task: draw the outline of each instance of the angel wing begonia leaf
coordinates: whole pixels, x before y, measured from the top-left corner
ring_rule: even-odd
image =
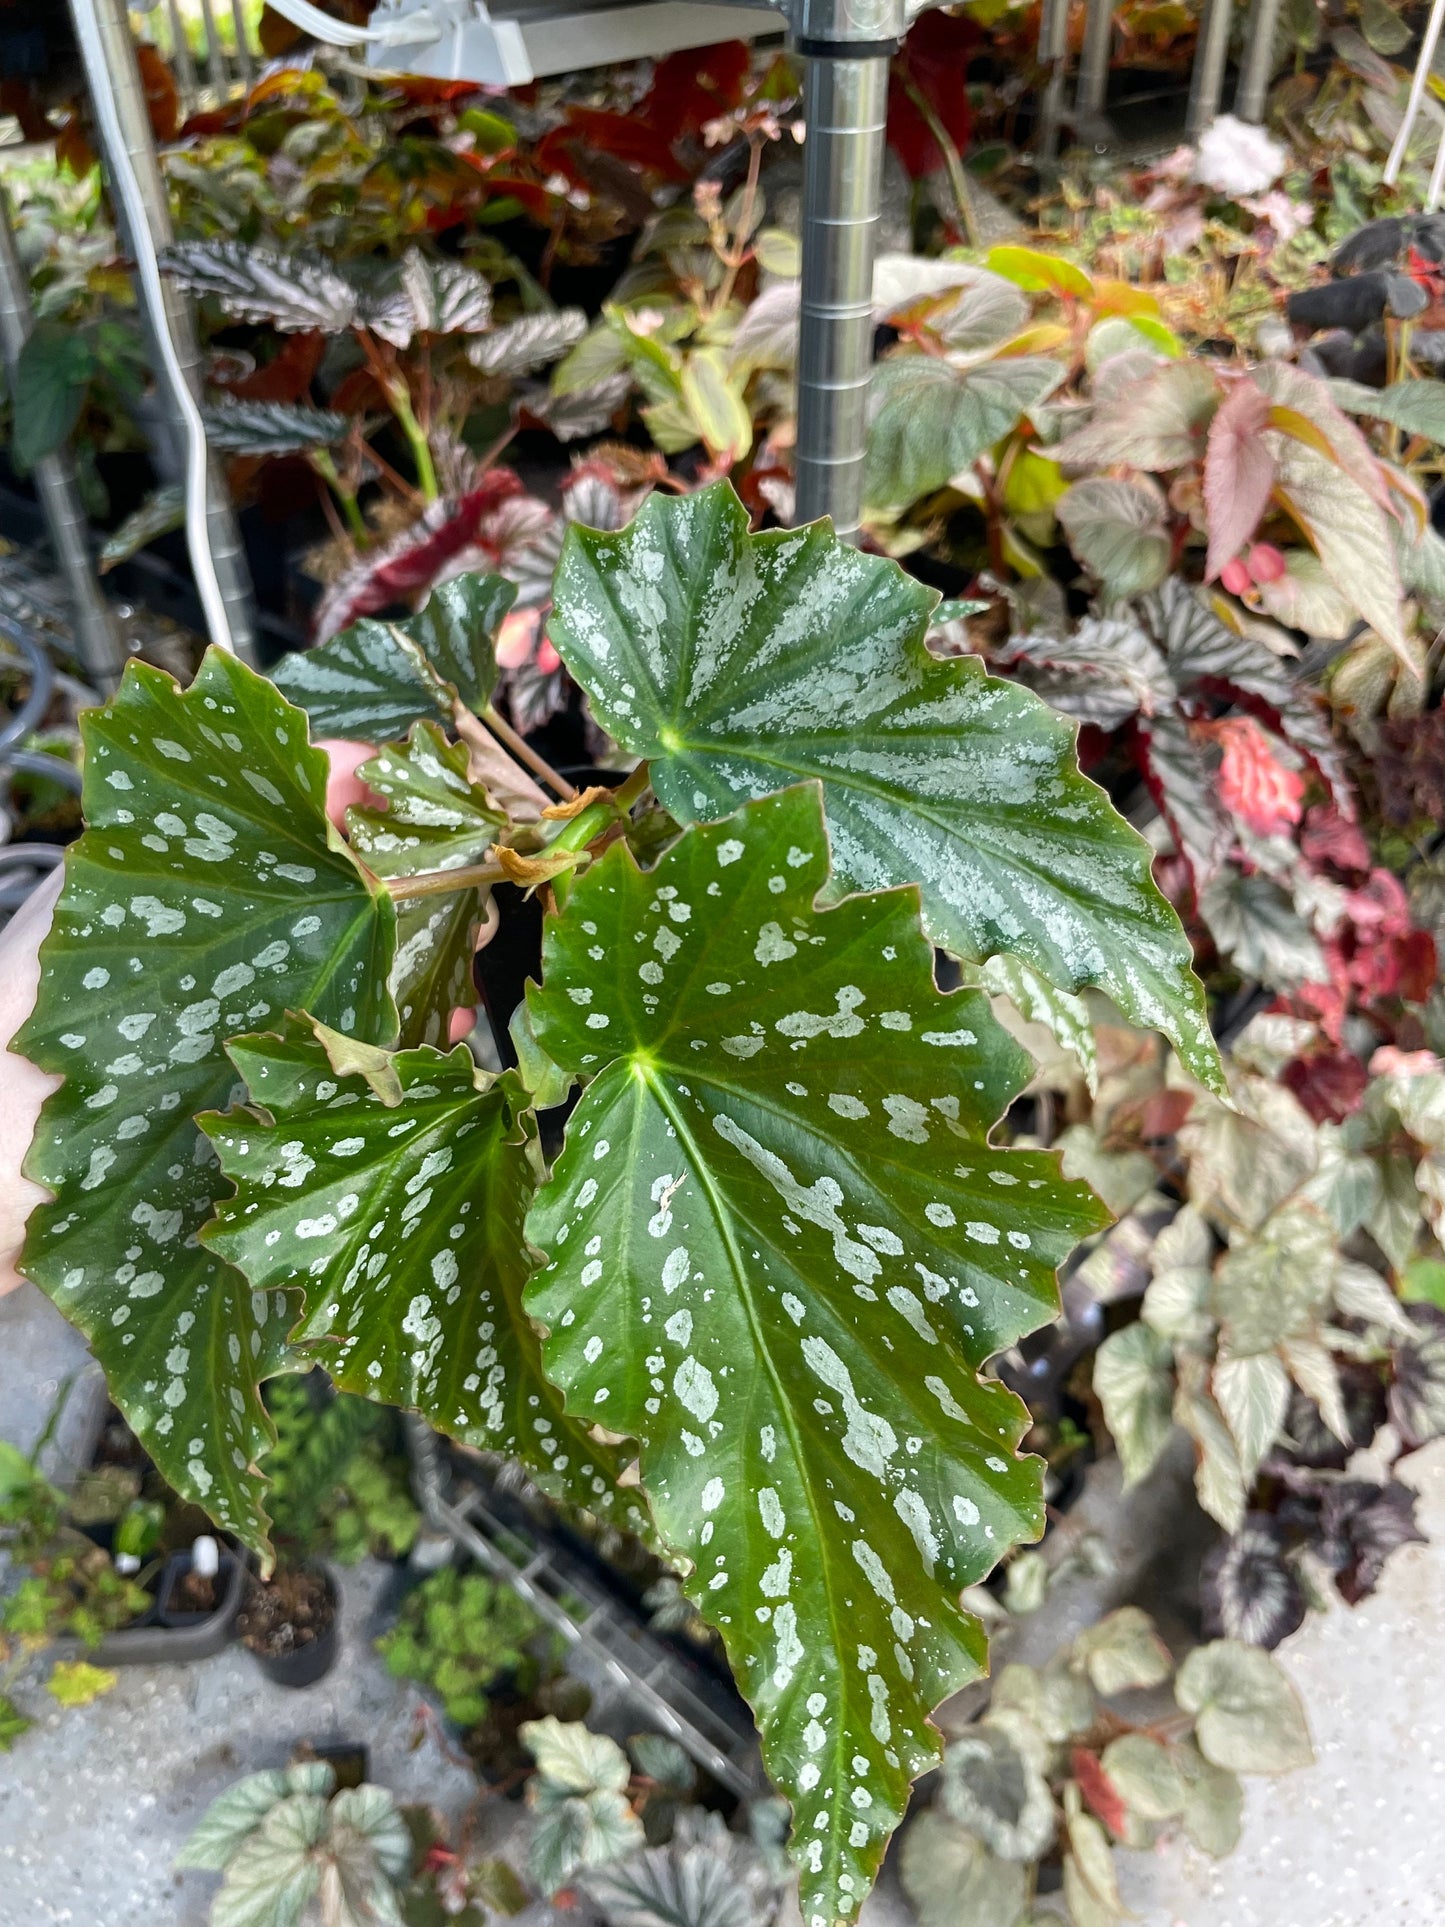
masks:
[[[890,562],[839,545],[826,523],[750,536],[746,512],[727,483],[682,498],[654,495],[620,534],[571,529],[559,564],[550,634],[606,729],[632,752],[649,758],[657,797],[681,821],[709,820],[798,779],[821,778],[838,888],[871,889],[917,881],[929,935],[974,962],[1003,951],[1019,955],[1064,991],[1095,983],[1135,1021],[1166,1032],[1195,1076],[1219,1090],[1222,1076],[1184,930],[1151,880],[1149,848],[1076,766],[1073,729],[1025,689],[986,676],[975,659],[935,660],[922,640],[938,597]]]
[[[244,1036],[229,1052],[261,1114],[243,1111],[201,1120],[237,1195],[222,1202],[204,1240],[261,1292],[304,1292],[305,1310],[293,1343],[347,1391],[418,1410],[432,1425],[475,1446],[521,1460],[555,1497],[643,1528],[643,1505],[615,1485],[621,1461],[564,1412],[561,1397],[542,1375],[538,1338],[522,1308],[522,1290],[535,1261],[522,1234],[535,1183],[532,1119],[527,1095],[516,1076],[481,1077],[463,1045],[444,1055],[428,1048],[389,1052],[354,1046],[328,1054],[329,1033],[294,1020],[281,1035]]]
[[[386,985],[395,928],[391,900],[357,866],[324,815],[326,756],[307,744],[306,719],[266,680],[214,648],[185,692],[160,671],[132,662],[112,703],[83,717],[86,831],[67,853],[65,887],[41,955],[41,996],[15,1048],[65,1081],[45,1104],[26,1170],[56,1196],[32,1215],[22,1267],[88,1336],[116,1402],[170,1484],[252,1545],[265,1544],[259,1459],[271,1436],[257,1385],[280,1366],[294,1308],[267,1293],[253,1293],[195,1238],[224,1184],[193,1118],[226,1102],[236,1077],[224,1049],[226,1037],[304,1006],[349,1035],[389,1037],[396,1019]]]
[[[548,1331],[543,1361],[575,1412],[640,1440],[642,1475],[663,1540],[691,1566],[688,1594],[717,1626],[758,1716],[768,1770],[793,1803],[804,1918],[814,1927],[856,1912],[905,1805],[910,1779],[938,1757],[929,1713],[983,1664],[982,1628],[958,1607],[958,1593],[1043,1524],[1038,1463],[1013,1456],[1028,1417],[1010,1392],[977,1376],[984,1360],[1054,1313],[1056,1264],[1107,1216],[1084,1186],[1063,1181],[1051,1156],[990,1149],[986,1135],[1029,1072],[978,992],[940,993],[911,889],[860,897],[817,911],[829,864],[818,791],[810,784],[758,801],[722,823],[692,829],[647,873],[618,845],[580,879],[544,937],[544,988],[528,993],[537,1038],[557,1064],[589,1081],[527,1229],[551,1261],[529,1289],[528,1306]]]

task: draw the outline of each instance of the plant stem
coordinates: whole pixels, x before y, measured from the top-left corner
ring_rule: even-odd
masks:
[[[924,121],[942,154],[959,215],[960,226],[965,240],[971,247],[978,244],[962,161],[958,150],[929,99],[911,78],[900,72],[899,77],[906,93]]]
[[[362,515],[356,495],[346,490],[329,450],[320,449],[311,451],[310,465],[326,484],[343,512],[350,535],[359,547],[364,548],[370,543],[370,532]]]
[[[469,889],[507,880],[507,873],[498,863],[486,863],[455,868],[448,871],[430,872],[415,876],[388,880],[386,887],[394,900],[408,900],[427,896],[457,893]]]
[[[576,788],[552,768],[497,711],[494,705],[489,704],[483,713],[483,719],[513,757],[550,785],[563,800],[570,801],[578,794]]]
[[[427,439],[414,411],[408,386],[393,357],[389,360],[383,357],[376,342],[364,331],[358,331],[357,338],[370,368],[407,440],[415,466],[422,495],[428,503],[438,501],[440,493],[435,467]]]
[[[744,188],[742,206],[733,244],[726,257],[726,272],[709,312],[720,315],[731,298],[739,270],[750,254],[750,235],[759,182],[763,142],[756,136],[751,136],[748,172]]]

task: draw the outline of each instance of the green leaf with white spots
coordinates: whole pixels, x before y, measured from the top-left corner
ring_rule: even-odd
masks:
[[[470,573],[438,585],[420,612],[397,624],[364,618],[318,647],[285,655],[273,673],[278,688],[308,713],[316,737],[348,737],[379,742],[400,737],[415,720],[451,720],[456,699],[478,712],[486,706],[496,682],[494,636],[516,597],[516,586],[500,577]]]
[[[1163,1030],[1199,1079],[1221,1091],[1223,1078],[1183,928],[1151,880],[1151,851],[1076,766],[1073,728],[1025,689],[986,676],[976,658],[937,661],[923,645],[936,594],[887,561],[839,545],[826,524],[749,535],[747,514],[726,482],[684,497],[652,496],[622,533],[569,530],[557,576],[550,634],[605,729],[626,748],[649,759],[658,800],[681,821],[709,820],[800,779],[822,779],[838,892],[919,883],[928,935],[968,961],[1012,952],[1065,992],[1096,983],[1134,1022]]]
[[[469,779],[466,745],[449,743],[435,723],[418,723],[404,748],[387,749],[360,767],[359,776],[388,805],[384,811],[352,807],[346,814],[351,845],[375,874],[387,880],[481,864],[507,819]],[[476,889],[402,899],[397,908],[397,944],[391,986],[401,1020],[401,1045],[445,1042],[451,1010],[476,1003],[472,966],[481,905],[480,893]]]
[[[84,716],[86,833],[67,852],[65,886],[43,952],[40,998],[15,1047],[66,1082],[46,1101],[26,1170],[56,1196],[32,1215],[22,1267],[88,1336],[116,1402],[170,1484],[253,1545],[264,1544],[263,1481],[255,1465],[272,1435],[256,1386],[284,1363],[285,1301],[253,1293],[194,1237],[224,1184],[193,1118],[228,1101],[235,1079],[224,1039],[304,1006],[348,1034],[387,1037],[396,1023],[386,984],[395,931],[391,901],[360,871],[324,814],[326,757],[307,743],[306,719],[264,679],[214,648],[184,693],[164,673],[132,662],[113,702]]]
[[[391,1053],[356,1045],[293,1019],[283,1034],[238,1038],[229,1051],[257,1109],[200,1120],[237,1195],[221,1202],[204,1242],[241,1271],[256,1292],[304,1292],[305,1311],[291,1342],[309,1361],[325,1365],[340,1389],[420,1412],[431,1424],[473,1446],[523,1461],[553,1496],[645,1531],[642,1507],[614,1485],[622,1464],[564,1412],[561,1396],[542,1374],[538,1337],[521,1306],[533,1259],[522,1228],[535,1187],[534,1122],[518,1078],[480,1075],[464,1045],[444,1056],[428,1048]]]
[[[939,1758],[930,1711],[984,1664],[983,1629],[959,1608],[957,1594],[1043,1525],[1039,1465],[1012,1455],[1028,1416],[1007,1389],[977,1377],[983,1362],[1055,1313],[1057,1263],[1106,1216],[1084,1187],[1062,1181],[1051,1156],[990,1149],[986,1134],[1028,1077],[1029,1064],[977,992],[940,993],[913,890],[854,897],[817,911],[830,863],[818,789],[808,784],[756,802],[726,821],[687,831],[648,873],[618,844],[574,884],[564,914],[545,926],[543,988],[528,991],[536,1039],[557,1064],[588,1081],[527,1231],[551,1261],[528,1289],[528,1309],[548,1329],[543,1361],[575,1412],[640,1441],[642,1473],[662,1539],[692,1567],[687,1593],[719,1628],[759,1721],[768,1771],[794,1804],[804,1917],[811,1927],[856,1913],[906,1803],[910,1779]]]

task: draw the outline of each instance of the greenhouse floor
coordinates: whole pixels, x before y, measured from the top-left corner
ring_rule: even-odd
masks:
[[[366,1743],[372,1776],[404,1801],[427,1801],[457,1821],[475,1799],[475,1781],[446,1751],[416,1689],[386,1675],[370,1643],[391,1569],[367,1563],[343,1575],[343,1654],[331,1676],[301,1693],[271,1685],[239,1646],[195,1666],[122,1668],[116,1689],[88,1707],[48,1714],[0,1764],[0,1923],[78,1927],[204,1927],[214,1876],[173,1873],[172,1857],[210,1800],[242,1773],[283,1763],[296,1744]],[[1314,1616],[1280,1652],[1305,1701],[1319,1757],[1313,1768],[1281,1779],[1249,1782],[1244,1837],[1234,1857],[1218,1865],[1179,1848],[1119,1858],[1124,1899],[1144,1927],[1380,1927],[1445,1927],[1445,1832],[1439,1820],[1445,1781],[1445,1440],[1401,1467],[1422,1492],[1419,1522],[1434,1543],[1404,1547],[1390,1560],[1378,1593],[1358,1608]],[[42,1301],[17,1297],[0,1307],[0,1429],[29,1445],[58,1377],[79,1363],[70,1335]],[[497,1800],[480,1809],[479,1844],[521,1855],[519,1806]],[[907,1918],[894,1882],[886,1879],[864,1913],[865,1927],[901,1927]],[[521,1927],[561,1918],[539,1905],[522,1917]],[[26,1685],[21,1696],[32,1710],[44,1700]]]

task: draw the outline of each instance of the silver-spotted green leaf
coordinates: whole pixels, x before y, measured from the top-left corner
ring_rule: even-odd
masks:
[[[1181,1665],[1174,1687],[1179,1706],[1195,1716],[1195,1738],[1202,1755],[1214,1766],[1245,1773],[1279,1773],[1312,1763],[1314,1756],[1296,1689],[1269,1653],[1231,1640],[1218,1640],[1192,1651]]]
[[[520,1303],[532,1262],[522,1227],[535,1183],[527,1096],[515,1076],[481,1078],[464,1045],[443,1056],[427,1048],[389,1053],[355,1046],[328,1054],[327,1039],[294,1022],[284,1034],[235,1039],[229,1052],[261,1114],[240,1112],[201,1121],[237,1194],[221,1203],[204,1239],[261,1293],[302,1289],[306,1308],[292,1343],[346,1391],[419,1411],[435,1427],[473,1446],[522,1460],[553,1495],[629,1524],[633,1510],[615,1489],[616,1466],[563,1411],[561,1397],[542,1375],[538,1339]]]
[[[937,356],[909,355],[884,361],[874,371],[865,491],[867,503],[880,508],[905,506],[942,487],[972,464],[1058,387],[1066,372],[1062,365],[1046,358],[1022,357],[987,362],[963,371]]]
[[[374,874],[386,879],[449,870],[482,862],[507,819],[469,778],[466,745],[449,743],[435,724],[414,724],[406,748],[385,749],[357,771],[369,789],[388,803],[385,812],[352,807],[346,814],[351,844]],[[400,1019],[402,1046],[446,1042],[451,1010],[472,1006],[477,998],[471,970],[480,910],[478,891],[463,890],[448,894],[402,899],[397,908],[397,945],[391,984]]]
[[[935,661],[922,641],[937,597],[890,562],[840,546],[826,524],[750,536],[746,511],[725,482],[681,499],[653,495],[624,532],[569,531],[559,567],[551,634],[606,730],[633,752],[649,758],[658,799],[680,820],[710,819],[800,778],[821,777],[838,888],[873,889],[917,881],[929,936],[971,961],[1011,951],[1065,991],[1098,983],[1135,1022],[1164,1030],[1196,1077],[1219,1090],[1222,1076],[1182,927],[1151,881],[1149,849],[1076,767],[1073,730],[1029,692],[986,676],[975,659]]]
[[[266,1539],[258,1459],[272,1436],[256,1385],[279,1365],[288,1317],[286,1303],[253,1293],[194,1237],[223,1183],[193,1118],[228,1101],[235,1074],[223,1048],[227,1037],[304,1006],[347,1034],[388,1037],[396,1020],[385,986],[395,934],[391,900],[363,875],[324,816],[326,757],[307,745],[306,720],[264,679],[214,648],[184,693],[162,672],[132,663],[113,702],[84,716],[86,833],[66,854],[66,884],[43,949],[40,998],[15,1047],[66,1082],[46,1101],[26,1170],[56,1196],[32,1215],[23,1268],[87,1335],[117,1403],[169,1482],[253,1545]]]
[[[980,965],[963,965],[963,981],[997,996],[1007,997],[1026,1021],[1043,1025],[1079,1066],[1090,1094],[1097,1092],[1097,1045],[1088,1007],[1081,998],[1057,988],[1023,959],[1001,952]]]
[[[317,648],[284,656],[273,673],[278,688],[308,713],[315,736],[338,736],[381,741],[400,737],[415,720],[451,720],[457,697],[476,712],[487,706],[497,677],[493,637],[516,597],[516,586],[500,577],[465,573],[437,586],[421,612],[395,624],[364,618]]]
[[[910,1778],[938,1757],[928,1713],[983,1663],[982,1628],[957,1608],[958,1593],[1042,1524],[1037,1464],[1011,1455],[1027,1418],[1010,1393],[975,1376],[983,1361],[1053,1313],[1056,1264],[1104,1215],[1084,1187],[1063,1183],[1050,1157],[989,1149],[986,1135],[1028,1070],[978,992],[939,993],[912,891],[855,897],[820,913],[813,905],[829,871],[818,789],[800,785],[684,835],[647,874],[617,845],[582,877],[544,937],[544,987],[528,993],[538,1040],[557,1063],[589,1080],[527,1229],[551,1260],[528,1291],[528,1306],[549,1332],[543,1358],[573,1411],[640,1440],[643,1476],[664,1541],[691,1564],[688,1594],[721,1630],[735,1670],[758,1715],[767,1766],[794,1804],[805,1921],[828,1922],[856,1912],[905,1803]]]

